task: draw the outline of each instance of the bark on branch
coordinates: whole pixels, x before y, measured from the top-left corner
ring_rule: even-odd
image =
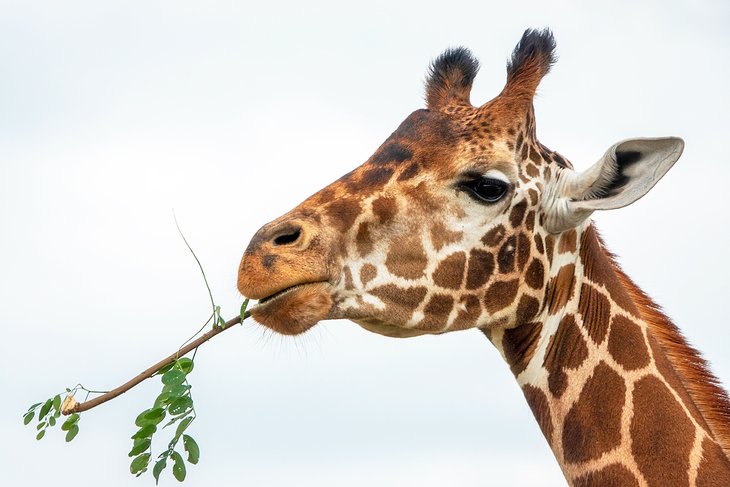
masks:
[[[106,402],[126,392],[140,383],[156,374],[162,367],[187,354],[220,333],[231,328],[235,325],[241,323],[241,317],[238,316],[226,322],[224,326],[214,326],[211,330],[145,370],[125,383],[114,389],[99,396],[84,402],[69,404],[68,407],[63,407],[61,412],[65,415],[86,411]],[[246,310],[243,319],[248,318],[251,314]]]

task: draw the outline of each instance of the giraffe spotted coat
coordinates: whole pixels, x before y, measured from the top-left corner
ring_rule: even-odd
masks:
[[[680,157],[684,143],[679,138],[633,139],[616,143],[589,169],[577,173],[566,159],[537,141],[532,99],[539,82],[555,61],[553,35],[548,31],[527,30],[507,65],[507,83],[499,96],[477,108],[470,103],[470,90],[479,65],[465,48],[448,50],[432,64],[426,90],[427,108],[413,112],[363,165],[321,190],[288,213],[261,228],[250,242],[239,268],[238,288],[245,295],[260,301],[251,311],[259,323],[283,334],[301,334],[323,319],[347,318],[371,331],[396,338],[480,328],[499,351],[515,376],[570,485],[579,486],[730,486],[730,402],[703,360],[656,305],[620,270],[589,219],[593,211],[624,207],[646,194]]]

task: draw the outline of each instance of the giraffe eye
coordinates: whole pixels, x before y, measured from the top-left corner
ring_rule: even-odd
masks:
[[[460,187],[467,191],[473,198],[480,202],[493,203],[499,201],[507,191],[509,184],[501,180],[487,177],[480,177],[461,183]]]

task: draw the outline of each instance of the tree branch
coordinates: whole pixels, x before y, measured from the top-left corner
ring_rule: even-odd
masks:
[[[140,383],[156,374],[162,367],[187,354],[220,333],[229,329],[235,325],[241,323],[241,317],[238,316],[226,322],[224,326],[215,326],[209,331],[162,360],[151,366],[127,382],[112,390],[99,396],[85,402],[77,403],[73,402],[67,406],[62,407],[62,413],[65,415],[86,411],[104,403],[126,392]],[[244,319],[250,317],[250,312],[246,311],[243,317]]]

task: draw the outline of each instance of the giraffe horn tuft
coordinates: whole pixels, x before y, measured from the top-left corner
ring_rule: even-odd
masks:
[[[556,44],[553,34],[548,28],[540,30],[536,29],[527,29],[512,53],[511,57],[507,64],[507,83],[502,94],[514,97],[523,97],[531,100],[541,80],[548,72],[557,59],[555,52]]]
[[[462,47],[448,49],[439,55],[431,64],[426,84],[426,101],[429,109],[437,109],[450,105],[470,105],[470,93],[473,81],[479,69],[479,62],[472,54],[469,49]]]

